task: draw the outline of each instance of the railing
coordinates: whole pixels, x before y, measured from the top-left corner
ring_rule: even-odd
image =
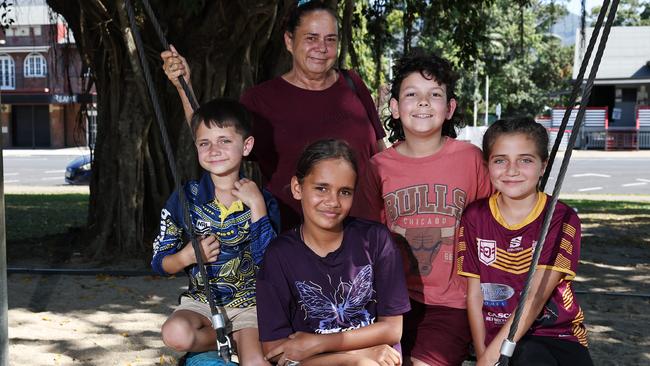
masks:
[[[586,149],[605,149],[606,147],[607,135],[607,131],[582,131],[581,148]]]
[[[650,130],[645,130],[647,131],[640,130],[638,133],[638,144],[640,149],[650,149]]]
[[[610,128],[606,133],[606,141],[605,150],[639,150],[638,129],[631,127],[628,128]]]

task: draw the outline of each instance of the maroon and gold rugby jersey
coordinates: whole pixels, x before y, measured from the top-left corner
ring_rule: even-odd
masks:
[[[458,255],[458,274],[480,279],[483,296],[483,313],[486,330],[486,346],[491,341],[515,310],[520,298],[532,260],[532,254],[540,233],[545,213],[550,199],[545,193],[539,193],[536,206],[522,223],[510,226],[502,217],[497,206],[498,192],[489,198],[477,201],[467,208],[462,218],[459,236]],[[540,257],[537,268],[547,269],[561,272],[565,274],[527,334],[551,337],[578,342],[587,347],[586,329],[583,324],[584,316],[575,296],[572,284],[578,263],[580,251],[580,221],[574,210],[559,201],[556,206]]]

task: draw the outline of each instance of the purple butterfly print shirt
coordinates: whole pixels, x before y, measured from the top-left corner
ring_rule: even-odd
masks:
[[[257,302],[258,322],[261,341],[271,341],[285,338],[298,331],[323,334],[332,333],[355,329],[371,324],[380,316],[394,316],[403,314],[410,309],[408,293],[406,287],[401,256],[387,228],[383,225],[374,222],[351,218],[345,221],[343,242],[337,250],[321,258],[303,243],[298,229],[290,230],[277,237],[268,247],[257,278]]]

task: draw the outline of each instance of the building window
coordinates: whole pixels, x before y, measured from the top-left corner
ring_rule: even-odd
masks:
[[[25,77],[44,77],[46,74],[46,62],[45,57],[38,53],[31,53],[25,58],[24,65],[24,73]]]
[[[5,90],[11,90],[15,89],[15,64],[13,59],[10,55],[4,54],[0,56],[0,89]]]

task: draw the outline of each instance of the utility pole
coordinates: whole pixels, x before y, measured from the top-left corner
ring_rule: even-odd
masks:
[[[5,214],[4,191],[3,152],[3,133],[0,131],[0,366],[8,366],[8,310],[7,287],[7,273],[6,250],[6,235]],[[0,130],[2,128],[1,113],[1,100],[0,103]]]
[[[489,77],[486,73],[485,95],[485,126],[488,126],[488,122],[489,104]]]
[[[473,104],[473,127],[477,127],[478,109],[478,101],[480,97],[480,92],[478,78],[478,67],[479,66],[475,65],[474,72],[474,83]]]

